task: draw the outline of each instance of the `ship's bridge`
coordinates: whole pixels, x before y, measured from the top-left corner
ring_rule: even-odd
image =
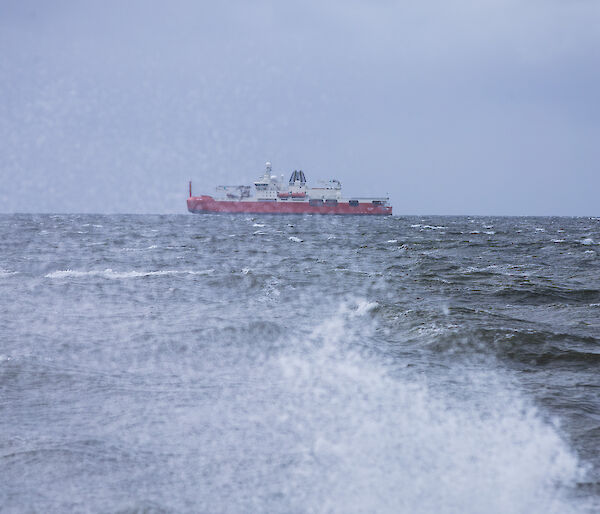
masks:
[[[267,162],[265,172],[259,179],[254,182],[256,193],[256,199],[264,201],[277,201],[277,192],[281,189],[281,185],[278,181],[276,175],[271,175],[272,171],[272,167],[270,162]]]

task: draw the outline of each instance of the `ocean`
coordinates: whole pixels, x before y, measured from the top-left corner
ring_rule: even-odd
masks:
[[[2,512],[411,513],[557,513],[600,512],[600,218],[462,217],[356,217],[240,215],[17,215],[0,215],[0,507]]]

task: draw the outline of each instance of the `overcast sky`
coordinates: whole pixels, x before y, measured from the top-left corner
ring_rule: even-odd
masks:
[[[278,174],[302,168],[310,182],[337,177],[348,195],[390,195],[396,214],[600,215],[600,0],[351,1],[152,1],[0,0],[0,212],[184,212],[188,180],[192,178],[195,192],[211,192],[219,183],[252,183],[269,159]]]

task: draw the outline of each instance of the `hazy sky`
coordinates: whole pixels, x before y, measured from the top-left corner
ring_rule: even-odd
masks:
[[[0,212],[184,212],[188,179],[193,179],[195,192],[212,192],[218,183],[251,183],[270,159],[277,174],[303,168],[310,182],[333,177],[341,180],[347,195],[390,194],[396,214],[600,215],[600,0],[425,0],[417,2],[369,1],[162,1],[0,0]]]

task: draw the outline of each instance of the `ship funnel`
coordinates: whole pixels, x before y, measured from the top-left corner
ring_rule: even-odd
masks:
[[[302,170],[294,170],[291,175],[290,177],[289,184],[292,185],[297,181],[298,181],[302,184],[306,184],[306,179],[304,174]]]

